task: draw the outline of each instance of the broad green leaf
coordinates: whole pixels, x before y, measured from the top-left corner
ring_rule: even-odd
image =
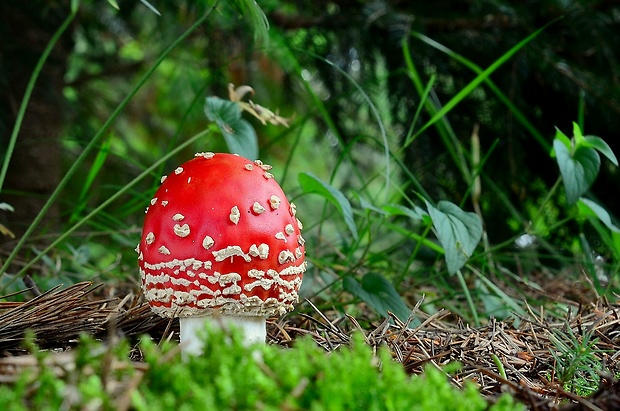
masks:
[[[343,282],[344,290],[359,298],[366,303],[378,313],[386,317],[389,311],[396,315],[401,321],[405,322],[410,315],[411,311],[391,283],[381,274],[371,272],[364,275],[360,282],[352,277],[345,277]]]
[[[238,104],[234,102],[222,99],[218,97],[207,97],[205,104],[205,113],[208,119],[217,123],[221,128],[220,124],[225,125],[236,122],[237,120],[241,119],[241,110]]]
[[[593,148],[595,149],[607,157],[615,166],[619,165],[618,161],[615,155],[608,144],[604,140],[599,137],[595,136],[584,136],[584,146]]]
[[[298,177],[299,183],[304,193],[313,193],[318,194],[333,204],[339,211],[343,217],[345,222],[356,241],[358,240],[358,235],[356,225],[353,216],[352,208],[350,203],[343,193],[331,185],[321,180],[317,177],[310,173],[300,173]]]
[[[568,203],[572,205],[586,192],[597,176],[600,166],[600,158],[596,150],[588,147],[581,146],[577,147],[572,155],[570,151],[562,141],[556,139],[553,144],[556,155],[556,159],[562,176]]]
[[[614,225],[612,221],[610,216],[606,210],[598,204],[591,200],[584,198],[580,198],[577,204],[578,206],[579,214],[583,216],[589,216],[596,217],[613,232],[620,233],[620,228]]]
[[[482,236],[482,224],[478,216],[474,213],[464,211],[454,204],[446,201],[440,201],[436,208],[426,201],[427,208],[433,223],[436,234],[445,251],[445,257],[449,274],[453,274],[461,268],[471,256]]]
[[[222,134],[231,153],[235,153],[252,160],[258,158],[258,140],[255,131],[249,122],[241,118],[241,111],[237,103],[215,97],[207,97],[205,105],[205,113],[208,119],[215,122]]]
[[[258,158],[258,146],[256,132],[249,122],[243,119],[241,119],[231,125],[231,126],[234,131],[233,133],[225,132],[223,134],[224,138],[231,153],[236,153],[248,159],[254,159]]]
[[[570,152],[572,148],[572,144],[570,138],[565,135],[562,131],[557,128],[556,127],[556,131],[555,140],[559,140],[566,148],[569,152]]]

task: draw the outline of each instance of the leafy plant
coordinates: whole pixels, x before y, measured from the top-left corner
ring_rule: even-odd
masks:
[[[235,153],[247,158],[252,159],[258,158],[258,144],[255,130],[248,122],[241,117],[241,110],[238,104],[234,102],[224,100],[218,97],[207,97],[205,105],[205,113],[208,119],[214,122],[224,137],[230,152]]]
[[[555,331],[549,336],[554,345],[555,349],[551,349],[551,353],[556,362],[555,376],[560,383],[570,391],[574,391],[577,383],[583,390],[585,381],[590,381],[591,392],[595,390],[600,377],[596,372],[601,370],[602,366],[595,354],[602,352],[597,346],[598,342],[598,338],[593,338],[593,332],[589,331],[585,332],[581,335],[576,335],[570,327],[567,327],[566,333]]]
[[[573,123],[573,137],[571,140],[557,128],[553,146],[562,177],[569,206],[575,204],[580,197],[585,194],[596,178],[599,171],[601,162],[599,152],[606,156],[615,166],[618,166],[618,160],[607,143],[599,137],[593,136],[583,136],[581,131],[577,123]]]
[[[599,153],[603,155],[618,168],[618,160],[609,146],[602,138],[590,135],[584,136],[579,126],[573,122],[573,138],[570,139],[558,129],[553,145],[557,162],[559,166],[568,204],[577,206],[577,221],[590,221],[616,258],[620,257],[620,229],[614,223],[608,212],[593,200],[582,196],[586,193],[598,175],[600,168],[601,162]],[[587,270],[598,293],[605,294],[604,289],[594,266],[591,248],[582,234],[581,239],[581,245],[585,259]]]
[[[472,255],[482,236],[482,224],[478,216],[474,213],[467,213],[454,204],[442,200],[436,207],[427,202],[427,207],[435,229],[436,234],[444,249],[448,272],[452,274],[456,273],[467,261]]]
[[[218,97],[207,97],[205,104],[205,113],[208,119],[214,122],[225,140],[230,152],[243,156],[249,159],[257,159],[259,154],[257,134],[251,124],[240,116],[242,112],[247,112],[260,120],[263,125],[269,124],[288,126],[288,120],[268,109],[251,101],[247,102],[241,100],[249,93],[254,94],[254,90],[246,84],[236,88],[230,83],[228,87],[230,101],[224,100]]]

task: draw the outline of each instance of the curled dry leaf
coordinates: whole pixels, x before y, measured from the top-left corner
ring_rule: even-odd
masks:
[[[264,126],[268,123],[276,126],[281,125],[285,127],[289,127],[290,118],[288,119],[279,115],[277,111],[275,112],[267,108],[255,103],[250,99],[247,103],[241,100],[248,94],[254,95],[255,91],[251,86],[243,85],[236,88],[232,83],[228,85],[229,99],[233,102],[238,103],[242,111],[245,111],[257,118]]]

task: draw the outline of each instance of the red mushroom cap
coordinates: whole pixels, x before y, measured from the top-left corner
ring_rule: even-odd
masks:
[[[300,232],[302,225],[296,217],[295,205],[288,202],[282,190],[269,171],[271,167],[257,160],[253,162],[242,157],[229,154],[200,153],[164,178],[147,211],[141,240],[137,248],[143,291],[154,312],[166,317],[211,314],[215,311],[225,315],[254,316],[279,315],[291,310],[298,299],[298,291],[306,268],[304,242]]]

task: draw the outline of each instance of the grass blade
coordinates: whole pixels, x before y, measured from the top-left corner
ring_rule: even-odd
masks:
[[[485,78],[484,82],[490,89],[510,111],[517,120],[536,140],[546,151],[551,151],[551,146],[545,138],[529,121],[526,117],[510,100],[498,87],[490,78]],[[456,61],[462,64],[477,74],[481,74],[484,70],[474,63],[450,49],[420,33],[412,31],[411,35],[417,38],[433,48],[443,52]]]
[[[416,136],[420,134],[439,120],[441,119],[448,113],[478,86],[483,82],[496,70],[516,53],[535,38],[551,24],[558,20],[557,19],[539,29],[522,40],[510,49],[486,69],[479,74],[467,85],[443,106],[416,134]]]
[[[4,285],[4,289],[9,286],[16,280],[26,273],[30,268],[51,250],[59,244],[87,221],[125,193],[136,184],[144,178],[154,172],[158,167],[166,162],[170,158],[199,139],[208,135],[210,131],[209,129],[195,135],[169,152],[135,178],[106,200],[70,228],[66,230],[59,236],[55,240],[36,256],[28,261],[14,277]],[[0,292],[5,292],[3,288]]]
[[[76,206],[69,220],[70,223],[74,223],[79,217],[86,207],[88,193],[95,179],[102,169],[109,154],[112,141],[112,137],[104,141],[101,148],[97,153],[96,157],[87,175],[84,183]]]

